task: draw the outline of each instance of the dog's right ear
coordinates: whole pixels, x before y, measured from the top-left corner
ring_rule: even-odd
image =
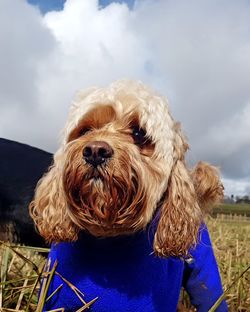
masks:
[[[62,169],[59,168],[61,155],[60,150],[55,154],[54,163],[49,170],[40,180],[37,185],[34,198],[29,207],[30,214],[33,219],[40,234],[44,237],[47,242],[72,241],[76,241],[78,234],[78,227],[72,222],[68,212],[66,199],[64,195],[62,180]]]

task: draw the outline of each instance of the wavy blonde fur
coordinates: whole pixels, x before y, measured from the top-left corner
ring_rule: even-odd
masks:
[[[60,149],[54,157],[54,164],[38,183],[36,190],[34,199],[31,203],[29,209],[30,209],[30,213],[41,235],[45,238],[47,242],[71,241],[77,239],[78,229],[76,225],[70,220],[67,202],[65,198],[62,181],[62,171],[59,165],[62,157]]]
[[[176,256],[187,255],[189,248],[197,244],[199,227],[202,221],[202,214],[201,207],[206,206],[217,198],[214,185],[219,181],[217,171],[207,165],[200,165],[192,171],[187,170],[185,163],[185,153],[188,148],[187,140],[182,133],[179,124],[174,121],[169,111],[167,100],[155,93],[140,82],[128,81],[118,81],[105,88],[94,88],[79,93],[72,105],[64,130],[60,149],[56,152],[53,165],[38,184],[34,200],[30,206],[30,212],[40,233],[48,242],[59,241],[72,241],[77,239],[79,231],[87,231],[93,235],[103,237],[130,234],[143,229],[151,222],[158,208],[160,217],[154,241],[154,251],[159,256]],[[83,149],[93,141],[102,141],[113,149],[113,156],[101,166],[94,168],[86,162],[83,156]],[[146,135],[145,143],[140,146],[133,139],[133,129],[135,125],[145,131]]]

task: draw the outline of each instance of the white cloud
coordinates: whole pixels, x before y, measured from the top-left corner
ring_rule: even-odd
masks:
[[[223,184],[225,188],[225,194],[229,196],[234,195],[234,196],[238,195],[239,196],[243,196],[247,195],[250,196],[250,183],[249,179],[241,179],[237,180],[233,179],[223,179]]]
[[[56,45],[55,39],[45,25],[42,17],[37,9],[28,5],[25,1],[17,0],[10,1],[6,0],[2,0],[0,4],[0,66],[1,70],[0,75],[0,136],[14,139],[34,144],[39,146],[42,135],[38,134],[39,130],[42,134],[42,129],[38,130],[40,117],[38,113],[39,111],[39,67],[46,59],[48,55],[52,52]]]
[[[51,151],[55,150],[59,129],[63,126],[71,98],[76,90],[93,85],[105,85],[113,80],[125,77],[143,80],[169,97],[172,112],[182,123],[191,145],[190,159],[194,162],[201,158],[219,164],[225,177],[231,181],[236,179],[246,186],[250,175],[250,103],[250,23],[250,3],[245,0],[234,1],[230,0],[193,0],[187,1],[143,0],[137,1],[133,10],[129,10],[126,4],[114,3],[100,10],[97,0],[67,0],[63,11],[49,13],[42,17],[39,11],[22,0],[3,0],[0,4],[0,38],[1,42],[0,61],[4,67],[0,74],[0,136],[16,139]]]
[[[221,166],[224,172],[227,177],[237,177],[235,178],[245,177],[245,178],[250,176],[250,161],[248,160],[250,155],[250,102],[242,107],[237,107],[237,110],[234,115],[223,120],[222,119],[220,124],[211,125],[207,133],[196,141],[197,146],[196,149],[199,156],[203,158],[207,158]],[[206,142],[212,142],[213,146],[206,145]]]

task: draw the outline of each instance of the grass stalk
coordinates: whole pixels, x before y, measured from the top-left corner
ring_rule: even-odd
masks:
[[[224,299],[225,299],[227,294],[232,287],[239,281],[250,268],[250,264],[233,282],[231,284],[218,299],[215,303],[209,310],[208,312],[215,312],[216,310]]]

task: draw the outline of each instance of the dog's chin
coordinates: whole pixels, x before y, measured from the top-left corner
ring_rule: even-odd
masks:
[[[146,197],[145,193],[138,182],[138,178],[134,172],[129,180],[122,176],[111,175],[107,172],[97,169],[91,169],[86,172],[81,179],[75,180],[70,183],[66,183],[65,187],[65,191],[69,205],[70,212],[74,222],[83,230],[87,231],[93,235],[99,237],[107,237],[133,233],[138,230],[144,227],[143,220],[143,214],[146,208]]]

